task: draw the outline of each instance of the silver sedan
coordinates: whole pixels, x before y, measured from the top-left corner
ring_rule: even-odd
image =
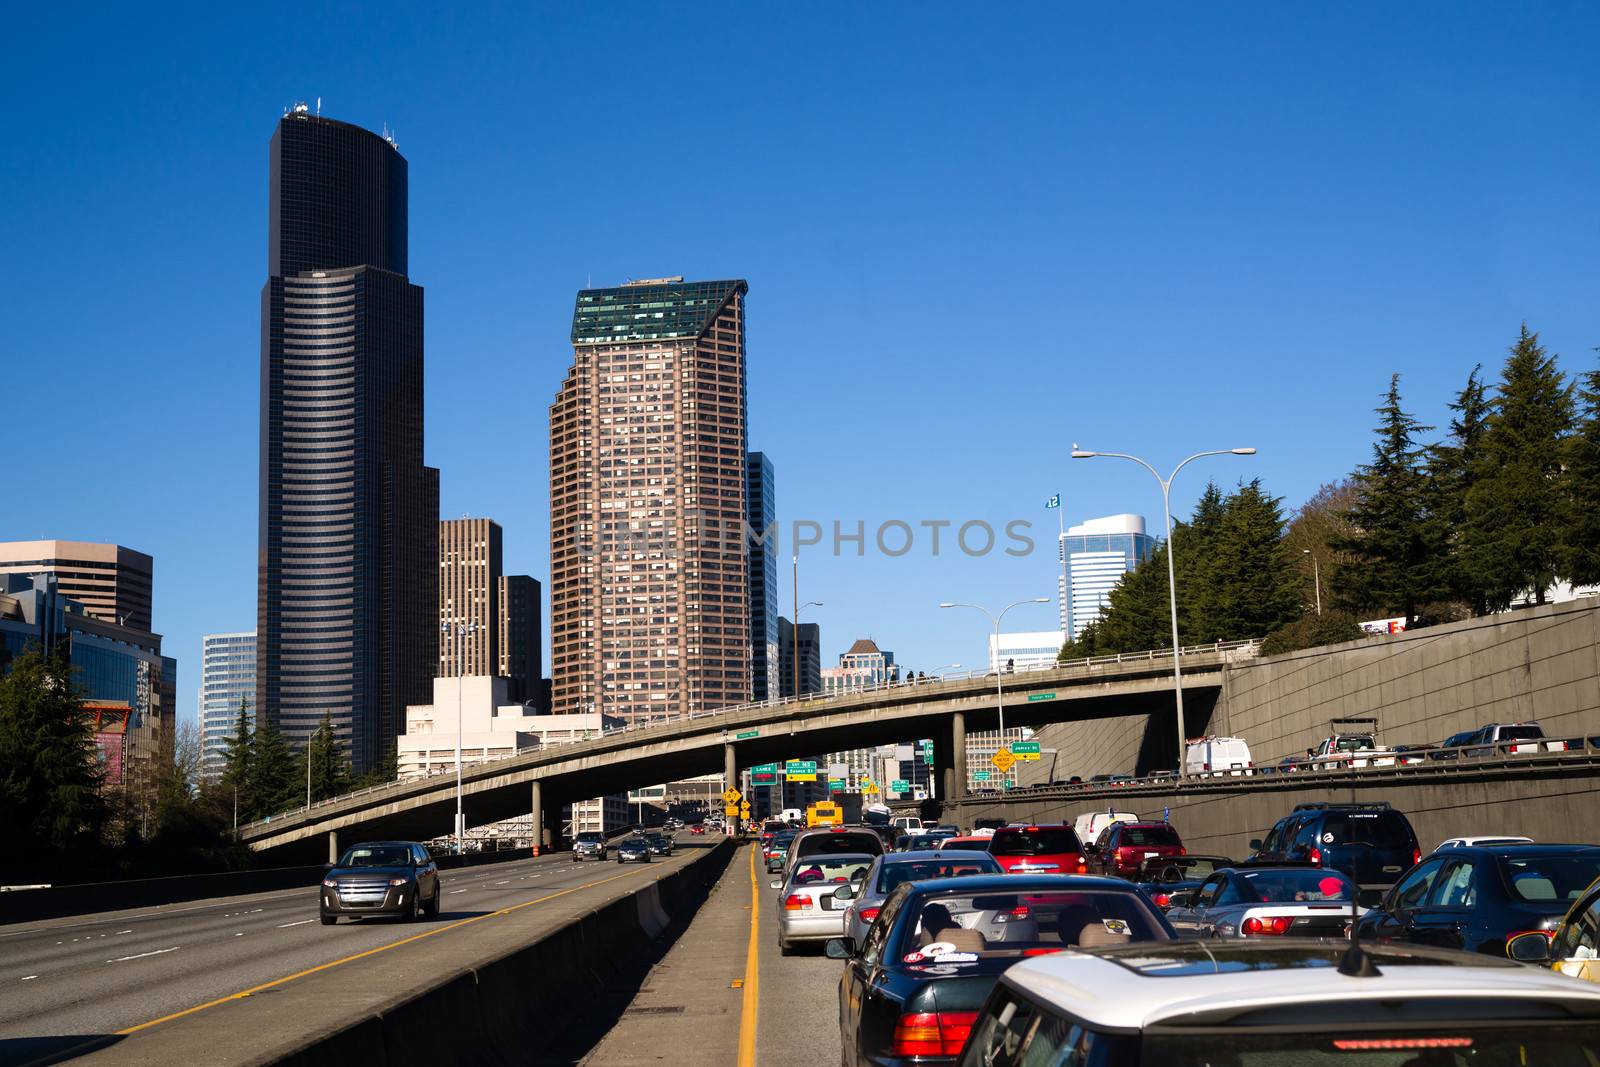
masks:
[[[864,854],[812,855],[792,865],[787,879],[770,883],[771,888],[779,890],[777,914],[777,938],[780,955],[791,955],[794,943],[804,941],[823,942],[842,935],[845,903],[834,899],[835,893],[855,879],[862,878],[876,857]]]
[[[859,945],[864,943],[867,933],[890,892],[903,882],[981,874],[1002,874],[1004,870],[989,852],[975,850],[931,849],[887,854],[877,858],[861,879],[834,893],[836,905],[842,898],[849,901],[844,920],[844,935]]]
[[[1353,906],[1355,886],[1338,871],[1308,867],[1239,866],[1212,873],[1186,900],[1175,899],[1166,916],[1184,939],[1231,939],[1277,936],[1346,937],[1352,917],[1362,912]]]

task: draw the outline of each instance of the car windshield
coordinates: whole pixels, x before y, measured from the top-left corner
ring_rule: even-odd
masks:
[[[938,957],[953,953],[992,957],[1038,955],[1074,947],[1110,946],[1137,941],[1169,940],[1167,933],[1150,906],[1137,891],[1060,891],[1038,890],[1025,892],[955,893],[930,895],[922,902],[914,920],[904,926],[897,957],[906,963],[938,962]]]
[[[1076,835],[1072,830],[1063,827],[1053,828],[1030,828],[1022,829],[1009,827],[996,830],[989,849],[994,855],[1015,856],[1033,856],[1080,852],[1080,845]]]
[[[340,860],[338,867],[394,867],[411,865],[411,857],[409,848],[402,846],[357,846],[347,851]]]
[[[1398,1034],[1384,1031],[1381,1036],[1362,1034],[1358,1030],[1293,1034],[1229,1034],[1225,1036],[1145,1036],[1138,1063],[1144,1067],[1262,1067],[1292,1064],[1307,1067],[1444,1067],[1591,1067],[1600,1053],[1600,1038],[1593,1027],[1526,1028],[1486,1030],[1476,1026],[1452,1030]]]
[[[579,843],[600,843],[604,838],[601,834],[593,832],[586,832],[579,835],[577,839]]]
[[[1181,841],[1175,830],[1168,826],[1153,826],[1149,827],[1133,826],[1125,826],[1122,832],[1120,844],[1126,846],[1180,846]]]
[[[1525,901],[1541,903],[1572,901],[1600,875],[1600,854],[1569,854],[1548,856],[1505,856],[1501,861],[1506,880],[1515,897]]]
[[[1241,871],[1238,883],[1242,895],[1247,902],[1313,902],[1336,901],[1350,902],[1354,888],[1348,879],[1332,871],[1310,868],[1298,870]]]
[[[851,856],[823,856],[801,861],[796,867],[790,879],[792,885],[797,886],[828,883],[843,883],[860,879],[864,877],[873,860],[870,856],[855,855]]]
[[[1363,845],[1382,848],[1411,848],[1413,840],[1405,820],[1397,812],[1381,811],[1377,812],[1339,812],[1327,814],[1323,824],[1321,840],[1325,845]]]
[[[998,863],[990,855],[958,860],[923,860],[899,862],[885,865],[880,871],[875,890],[879,895],[885,895],[904,882],[1003,872]]]

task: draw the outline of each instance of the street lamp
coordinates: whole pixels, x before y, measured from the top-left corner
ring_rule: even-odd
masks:
[[[794,617],[791,635],[791,641],[793,680],[793,696],[797,699],[801,696],[799,666],[799,615],[805,608],[814,606],[819,607],[826,606],[821,602],[808,602],[795,606]]]
[[[1170,490],[1172,482],[1184,466],[1196,459],[1221,455],[1254,456],[1257,450],[1252,447],[1205,451],[1190,456],[1178,464],[1167,478],[1163,479],[1157,470],[1143,459],[1127,454],[1082,450],[1075,444],[1071,454],[1072,459],[1087,459],[1099,457],[1120,458],[1138,463],[1155,477],[1162,489],[1169,583],[1169,609],[1172,635],[1174,684],[1177,734],[1177,772],[1180,777],[1186,776],[1185,744],[1186,740],[1177,615],[1174,556],[1170,507]]]
[[[455,758],[456,782],[456,809],[454,830],[458,855],[465,855],[464,843],[465,829],[463,802],[462,757],[463,682],[466,654],[465,642],[458,642],[455,651],[458,668],[458,691],[457,732]],[[441,623],[442,634],[459,638],[476,634],[477,623],[446,623]]]
[[[1013,608],[1029,604],[1045,604],[1051,602],[1049,597],[1037,597],[1015,602],[1002,609],[997,616],[979,605],[962,603],[943,602],[938,606],[942,609],[964,607],[980,611],[992,620],[994,628],[994,659],[997,687],[997,711],[999,730],[997,753],[1002,748],[1006,748],[1003,700],[1003,680],[1004,672],[999,662],[1000,636],[1000,629],[1004,616]]]
[[[1313,561],[1314,569],[1316,614],[1320,617],[1322,614],[1322,600],[1320,586],[1320,566],[1317,556],[1309,549],[1303,549],[1303,554],[1311,557]]]

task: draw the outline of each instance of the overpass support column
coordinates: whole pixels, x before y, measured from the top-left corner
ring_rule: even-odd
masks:
[[[544,853],[544,822],[543,813],[542,782],[536,779],[531,782],[531,816],[532,856],[538,856]]]
[[[338,834],[337,830],[330,830],[327,835],[328,845],[328,863],[333,864],[337,864],[339,857],[339,849]]]
[[[738,771],[735,745],[724,743],[724,767],[725,789],[738,789]],[[725,819],[725,828],[728,836],[736,836],[738,829],[738,816],[736,815]]]
[[[963,711],[952,712],[945,757],[940,760],[944,776],[942,784],[941,796],[944,801],[951,802],[964,798],[966,794],[967,773],[965,717]]]

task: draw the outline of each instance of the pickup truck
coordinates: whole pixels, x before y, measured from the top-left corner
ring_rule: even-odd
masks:
[[[1306,758],[1301,765],[1307,769],[1322,770],[1343,767],[1362,768],[1380,766],[1392,766],[1402,758],[1394,750],[1377,746],[1374,734],[1368,733],[1336,733],[1325,738],[1315,747],[1309,750]]]

